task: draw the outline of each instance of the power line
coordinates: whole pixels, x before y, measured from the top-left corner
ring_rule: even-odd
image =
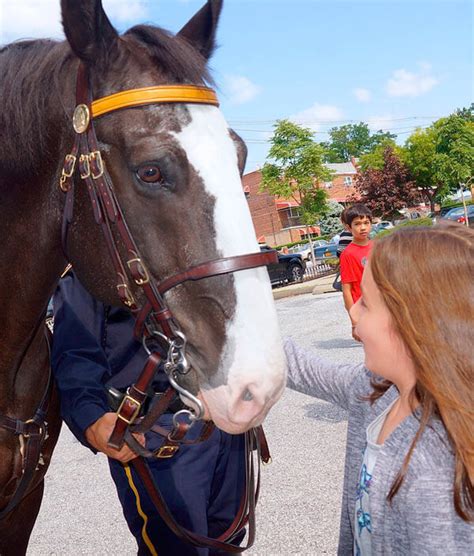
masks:
[[[331,120],[325,119],[299,119],[297,124],[314,125],[324,125],[356,123],[365,123],[361,117],[357,119]],[[267,125],[272,125],[276,124],[277,120],[286,119],[284,118],[277,118],[273,120],[259,120],[243,119],[229,120],[228,123],[232,125],[256,125],[260,124]],[[435,120],[443,117],[442,115],[440,116],[412,116],[400,118],[376,118],[376,122],[387,121],[391,122],[413,120]]]

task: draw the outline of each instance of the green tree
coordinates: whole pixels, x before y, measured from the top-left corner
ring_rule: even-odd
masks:
[[[439,156],[436,150],[437,135],[436,130],[432,127],[425,129],[417,129],[407,140],[402,154],[402,158],[409,170],[415,181],[416,185],[424,197],[430,204],[430,209],[433,213],[435,209],[435,203],[441,201],[449,192],[449,187],[443,180],[438,170],[439,164]]]
[[[472,104],[468,107],[464,107],[455,111],[455,115],[456,115],[462,118],[467,121],[474,122],[474,103],[470,103]]]
[[[380,130],[373,134],[366,123],[361,122],[357,124],[348,124],[333,128],[329,131],[330,141],[321,144],[327,151],[325,162],[344,162],[348,161],[353,157],[359,157],[374,150],[374,148],[388,141],[396,139],[396,135],[386,132]]]
[[[332,200],[328,200],[328,209],[322,217],[320,221],[320,227],[322,235],[333,235],[339,232],[342,228],[342,224],[340,218],[340,216],[344,208],[342,204]]]
[[[281,120],[276,123],[267,160],[262,169],[262,177],[261,190],[286,199],[291,199],[300,205],[302,220],[307,226],[315,223],[326,210],[327,206],[327,195],[325,191],[319,188],[317,184],[331,179],[332,173],[323,163],[324,149],[314,141],[312,131],[286,120]]]
[[[397,155],[397,156],[401,158],[403,149],[398,145],[397,145],[393,139],[387,139],[382,141],[382,143],[376,146],[372,151],[365,154],[361,156],[358,165],[361,171],[365,171],[370,168],[375,169],[382,169],[384,165],[384,152],[387,147],[391,148]]]
[[[436,132],[436,151],[438,155],[437,166],[437,171],[442,180],[451,192],[455,192],[466,183],[471,182],[474,175],[474,122],[462,116],[453,114],[448,117],[440,119],[433,124]]]
[[[418,129],[407,139],[402,155],[403,160],[409,169],[418,187],[424,196],[430,203],[432,212],[436,202],[441,203],[445,197],[472,182],[474,173],[474,122],[467,117],[467,113],[459,114],[459,111],[446,118],[441,118],[428,128],[424,130]]]

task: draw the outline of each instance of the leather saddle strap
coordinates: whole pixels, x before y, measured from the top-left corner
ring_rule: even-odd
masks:
[[[246,483],[244,497],[248,503],[241,503],[238,514],[226,532],[214,539],[194,533],[180,526],[171,514],[154,480],[144,459],[137,458],[131,462],[142,482],[162,519],[177,537],[197,547],[203,547],[233,553],[241,553],[253,545],[255,537],[255,475],[250,443],[250,433],[246,433],[246,446],[245,450],[246,464]],[[243,547],[230,544],[230,542],[247,522],[249,523],[249,536],[247,545]],[[248,517],[243,515],[246,511],[248,506]]]

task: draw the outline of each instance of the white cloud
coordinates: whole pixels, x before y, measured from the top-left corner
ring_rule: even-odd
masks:
[[[233,75],[228,74],[224,78],[224,88],[231,103],[234,104],[243,104],[250,101],[254,98],[261,92],[262,88],[254,83],[245,76]]]
[[[370,117],[368,120],[368,124],[369,128],[373,133],[380,130],[385,131],[389,131],[393,127],[394,117],[392,114],[385,114],[383,115]]]
[[[320,104],[316,102],[309,108],[290,116],[290,120],[297,124],[311,129],[316,132],[319,131],[321,124],[329,122],[333,123],[337,126],[337,122],[343,119],[343,113],[341,109],[336,106]]]
[[[64,35],[62,30],[60,6],[59,0],[0,0],[0,44],[23,38],[50,38],[63,39]],[[127,27],[140,21],[146,20],[149,12],[149,4],[144,0],[103,0],[104,8],[114,25]]]
[[[417,73],[412,73],[403,68],[394,71],[391,78],[387,81],[386,90],[389,96],[396,97],[408,96],[409,97],[417,97],[430,91],[435,85],[439,83],[438,79],[431,74],[431,65],[424,63],[419,63],[420,71]]]
[[[368,102],[371,100],[372,96],[371,91],[365,88],[355,88],[354,90],[353,88],[353,93],[356,98],[359,102]]]

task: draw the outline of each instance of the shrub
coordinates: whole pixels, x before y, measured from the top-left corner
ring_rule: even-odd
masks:
[[[389,234],[398,229],[409,226],[430,226],[434,223],[431,218],[426,217],[412,220],[408,220],[399,224],[392,228],[383,230],[374,236],[377,238],[383,237]]]

